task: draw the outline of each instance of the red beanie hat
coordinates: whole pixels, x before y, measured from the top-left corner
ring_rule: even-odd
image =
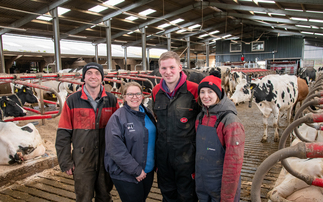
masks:
[[[200,84],[198,86],[198,94],[200,94],[200,89],[204,87],[207,87],[212,89],[216,93],[220,100],[221,98],[222,100],[222,95],[221,78],[221,73],[217,71],[214,71],[210,73],[210,75],[201,80]]]

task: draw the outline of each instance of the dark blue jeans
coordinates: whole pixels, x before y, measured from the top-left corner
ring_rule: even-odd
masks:
[[[154,171],[153,171],[149,173],[148,173],[145,179],[138,183],[139,184],[124,181],[120,180],[112,179],[113,182],[117,190],[122,201],[123,202],[144,202],[146,199],[151,189],[154,177]]]

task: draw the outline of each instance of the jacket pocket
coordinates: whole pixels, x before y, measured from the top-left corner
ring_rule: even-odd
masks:
[[[166,121],[168,117],[167,116],[167,103],[157,102],[156,102],[153,109],[155,114],[157,118],[157,122],[159,132],[166,130],[167,126],[166,127],[167,122],[168,121]],[[158,120],[159,118],[160,120],[159,122]]]

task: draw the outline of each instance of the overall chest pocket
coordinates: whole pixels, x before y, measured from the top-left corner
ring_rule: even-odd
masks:
[[[81,127],[81,128],[86,129],[92,129],[92,118],[90,116],[90,111],[86,110],[80,110],[76,115],[75,121],[76,119],[77,121],[77,123],[75,123]]]
[[[183,129],[187,129],[190,128],[192,123],[194,123],[196,116],[196,110],[193,109],[195,108],[188,106],[181,106],[179,103],[177,106],[176,104],[175,110],[176,124],[179,128]]]

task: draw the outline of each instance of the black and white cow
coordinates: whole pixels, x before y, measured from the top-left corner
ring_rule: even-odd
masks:
[[[17,92],[15,94],[8,96],[7,97],[15,102],[20,106],[23,107],[25,103],[29,103],[30,104],[35,103],[39,103],[39,102],[38,98],[34,95],[32,90],[31,89],[24,86],[20,89],[16,89]]]
[[[229,97],[232,96],[235,91],[238,84],[245,81],[246,83],[247,79],[246,74],[242,72],[238,72],[234,71],[235,72],[231,72],[229,80],[229,91],[228,95]]]
[[[0,164],[7,164],[20,163],[25,160],[31,159],[41,155],[45,154],[45,148],[41,137],[38,131],[33,124],[30,123],[22,127],[17,126],[15,123],[9,122],[0,122]]]
[[[274,137],[274,141],[279,141],[278,124],[278,120],[280,111],[287,111],[287,119],[289,123],[293,107],[297,101],[302,101],[306,96],[308,92],[308,87],[306,92],[300,92],[298,85],[298,79],[296,76],[284,75],[268,75],[259,80],[252,81],[251,83],[240,83],[235,92],[232,96],[231,99],[234,103],[238,103],[242,101],[246,101],[251,98],[251,88],[254,92],[252,100],[257,106],[263,115],[264,133],[261,143],[267,141],[268,118],[272,112],[273,115],[273,126],[275,129]]]
[[[21,107],[15,102],[5,96],[4,96],[0,98],[1,117],[1,119],[2,121],[4,117],[17,117],[26,116],[26,110],[25,110]]]

